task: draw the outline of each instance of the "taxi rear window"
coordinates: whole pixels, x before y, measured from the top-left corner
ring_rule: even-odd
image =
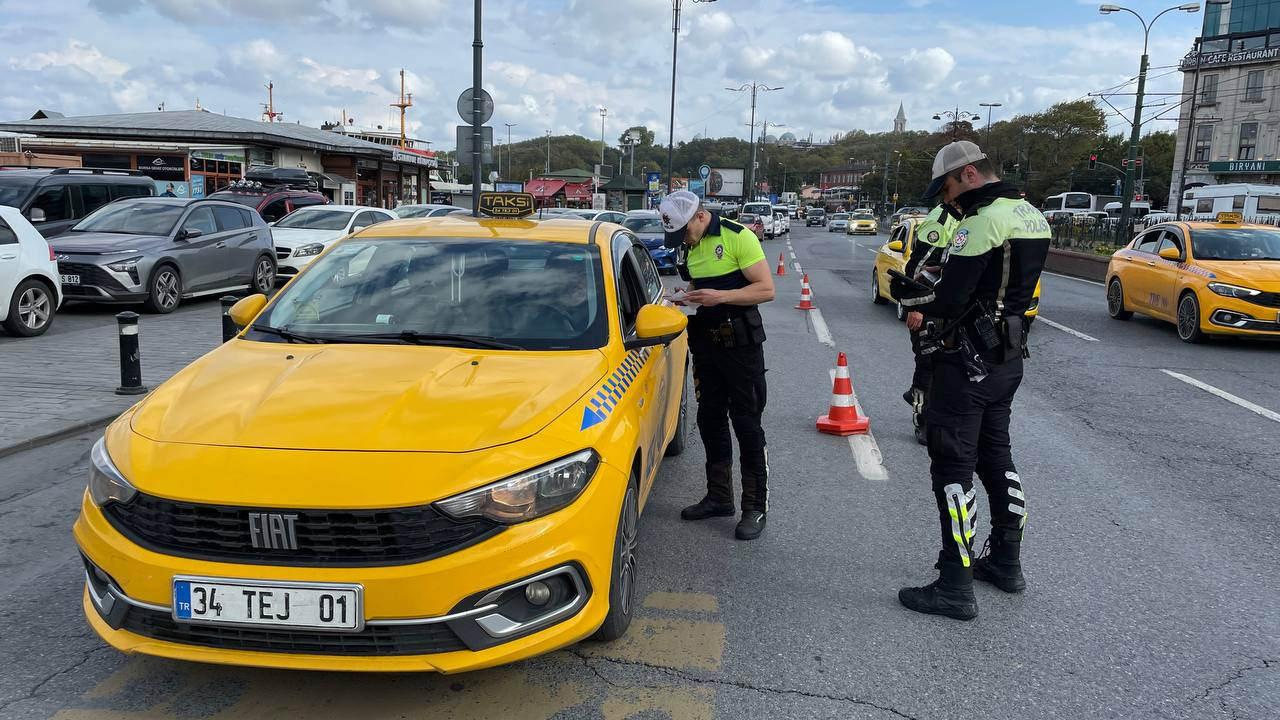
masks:
[[[1205,228],[1192,230],[1191,239],[1192,250],[1195,258],[1205,260],[1243,261],[1254,260],[1280,260],[1280,229],[1262,228]]]
[[[607,312],[599,250],[595,246],[518,240],[462,238],[383,238],[345,241],[320,258],[274,300],[258,322],[286,334],[266,331],[250,335],[255,340],[286,342],[289,335],[303,337],[302,342],[432,344],[515,350],[576,350],[602,347],[607,339]]]

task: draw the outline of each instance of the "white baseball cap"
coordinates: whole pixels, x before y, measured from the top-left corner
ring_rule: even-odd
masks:
[[[986,154],[973,142],[962,140],[950,143],[943,147],[935,156],[932,169],[932,181],[922,197],[926,199],[934,197],[940,193],[945,182],[945,178],[948,173],[987,158]]]
[[[697,212],[700,205],[700,198],[695,194],[686,190],[679,190],[671,193],[664,197],[659,206],[660,217],[668,241],[683,242],[685,227]]]

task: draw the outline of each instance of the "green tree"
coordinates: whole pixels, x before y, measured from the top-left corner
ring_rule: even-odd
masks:
[[[655,141],[655,133],[644,126],[634,126],[625,130],[619,135],[618,142],[619,146],[626,145],[629,140],[629,135],[634,132],[638,135],[639,139],[637,150],[641,148],[653,146]]]

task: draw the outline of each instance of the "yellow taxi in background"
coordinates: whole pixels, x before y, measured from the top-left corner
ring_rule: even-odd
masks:
[[[878,233],[878,223],[874,215],[867,213],[853,213],[849,218],[847,225],[846,234],[850,235],[863,234],[867,234],[874,235]]]
[[[889,269],[904,273],[916,239],[916,233],[925,218],[921,216],[907,216],[891,231],[889,240],[878,250],[874,263],[872,278],[872,300],[876,305],[894,302],[898,320],[906,320],[906,311],[901,304],[895,302],[889,291],[890,285]],[[1042,285],[1038,281],[1028,310],[1024,316],[1037,317]]]
[[[624,635],[635,607],[638,522],[663,458],[683,450],[686,430],[686,317],[663,299],[663,286],[643,244],[621,225],[575,220],[484,219],[457,215],[377,224],[337,242],[272,299],[251,295],[231,310],[243,333],[181,371],[111,424],[92,450],[89,483],[74,530],[85,568],[84,610],[94,631],[119,650],[193,661],[295,669],[459,672],[529,658],[593,636],[610,641]]]
[[[1280,228],[1264,225],[1243,224],[1240,213],[1219,213],[1214,222],[1174,222],[1155,225],[1136,236],[1128,245],[1112,254],[1107,273],[1107,301],[1110,317],[1126,321],[1136,312],[1173,323],[1181,340],[1191,343],[1202,341],[1207,335],[1239,335],[1280,338]]]

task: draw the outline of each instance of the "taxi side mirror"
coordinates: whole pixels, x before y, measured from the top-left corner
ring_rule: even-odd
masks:
[[[265,306],[268,298],[262,294],[254,294],[241,299],[229,309],[228,314],[236,325],[241,328],[249,326]]]
[[[899,240],[895,240],[887,243],[887,250],[894,252],[903,252],[904,248],[903,242]]]
[[[640,309],[636,322],[636,337],[624,342],[624,348],[628,350],[659,345],[667,345],[678,337],[687,328],[688,318],[676,308],[653,304],[647,304]]]
[[[1172,261],[1181,261],[1182,257],[1181,252],[1176,248],[1168,247],[1160,250],[1158,254],[1161,258]]]

